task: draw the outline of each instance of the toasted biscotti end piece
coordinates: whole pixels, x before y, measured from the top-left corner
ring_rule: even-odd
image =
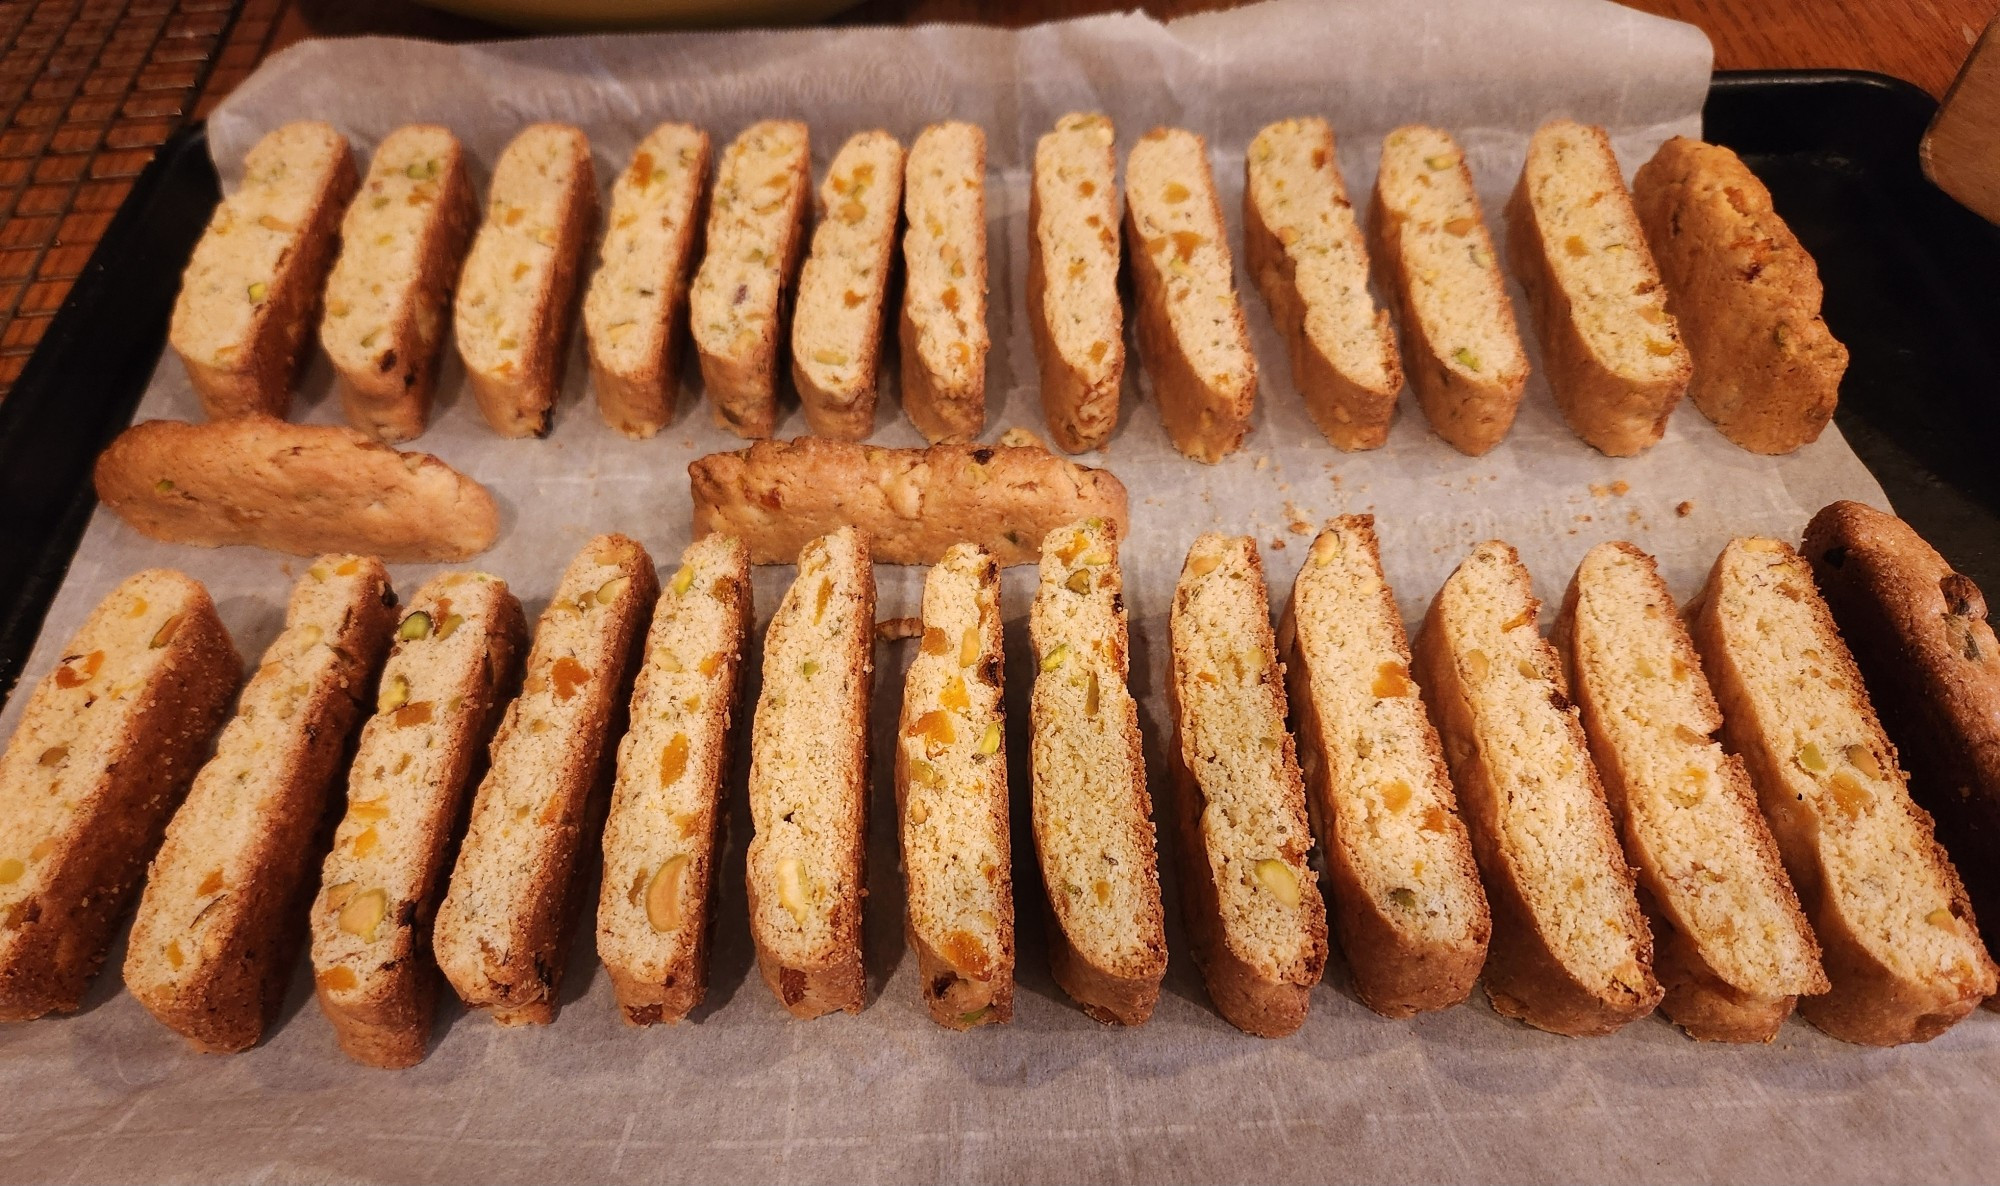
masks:
[[[0,760],[0,1021],[24,1020],[78,1009],[169,820],[200,765],[240,680],[240,661],[203,585],[176,571],[155,568],[129,578],[108,594],[69,641],[56,667],[36,685]]]
[[[478,214],[469,165],[458,141],[447,129],[434,125],[409,125],[391,132],[378,146],[360,190],[341,222],[341,249],[327,280],[319,338],[334,366],[348,423],[386,443],[411,440],[425,431],[436,385],[444,337],[445,314]]]
[[[761,975],[785,1009],[803,1019],[835,1011],[860,1012],[866,993],[861,936],[866,850],[868,778],[868,707],[872,684],[875,596],[869,538],[864,531],[844,527],[807,546],[798,556],[798,575],[774,615],[765,638],[762,687],[753,724],[748,796],[755,831],[746,856],[749,914]]]
[[[1632,190],[1637,211],[1666,286],[1668,307],[1677,320],[1694,368],[1687,390],[1694,404],[1731,440],[1755,453],[1783,454],[1816,440],[1833,415],[1849,355],[1821,318],[1822,289],[1815,262],[1773,207],[1768,189],[1729,148],[1673,136],[1638,170]]]
[[[1599,544],[1585,556],[1568,588],[1554,631],[1571,690],[1659,948],[1654,967],[1666,990],[1661,1010],[1697,1040],[1771,1042],[1799,996],[1827,991],[1819,952],[1742,765],[1712,737],[1723,721],[1672,598],[1651,557],[1627,542]]]
[[[1724,743],[1742,758],[1821,947],[1831,991],[1799,1004],[1805,1018],[1836,1038],[1875,1046],[1928,1040],[1943,1032],[1995,991],[1996,973],[1955,868],[1934,838],[1931,817],[1911,800],[1894,749],[1880,727],[1862,680],[1802,557],[1780,541],[1746,537],[1726,545],[1690,611],[1691,632],[1723,713]]]
[[[1385,1016],[1400,1017],[1459,1004],[1468,997],[1486,959],[1492,920],[1437,736],[1409,674],[1410,654],[1394,594],[1383,576],[1372,515],[1334,518],[1317,536],[1296,580],[1279,633],[1310,813],[1327,872],[1335,927],[1362,1002]]]
[[[99,456],[94,469],[95,489],[101,501],[134,529],[151,538],[199,546],[252,545],[306,557],[334,551],[376,555],[388,563],[463,560],[490,548],[499,530],[499,512],[487,489],[430,454],[397,451],[352,428],[296,424],[260,416],[199,424],[150,420],[127,429]]]
[[[867,530],[876,559],[888,564],[934,564],[957,542],[972,542],[991,552],[1003,567],[1036,562],[1041,538],[1056,527],[1086,517],[1100,518],[1122,530],[1128,522],[1127,491],[1112,473],[1067,461],[1035,446],[936,445],[926,449],[888,449],[803,437],[787,442],[758,442],[745,451],[710,454],[689,464],[696,538],[718,531],[745,539],[754,564],[791,564],[809,542],[846,524]]]
[[[811,252],[800,272],[792,326],[791,370],[811,431],[818,436],[844,440],[861,440],[873,433],[885,302],[901,205],[904,150],[886,131],[859,132],[845,143],[830,165],[819,196],[820,218],[813,235]]]
[[[705,253],[690,295],[691,331],[716,422],[746,438],[768,438],[776,428],[778,360],[785,306],[785,289],[796,272],[803,246],[810,187],[810,152],[807,125],[794,121],[764,121],[748,127],[722,154],[708,216]]]
[[[1324,119],[1285,119],[1262,128],[1247,149],[1244,228],[1246,260],[1289,346],[1294,381],[1316,425],[1336,447],[1348,451],[1378,448],[1385,443],[1404,379],[1387,311],[1378,309],[1368,289],[1369,261],[1361,230],[1340,173],[1332,130]]]
[[[687,300],[710,154],[708,134],[687,124],[661,123],[640,142],[628,167],[613,181],[609,216],[597,267],[584,300],[583,313],[592,381],[599,410],[606,422],[623,435],[636,439],[650,438],[673,419]]]
[[[913,424],[930,442],[968,442],[980,435],[985,423],[985,368],[990,339],[986,324],[987,262],[985,180],[986,138],[982,128],[968,123],[948,122],[928,126],[915,140],[909,154],[904,205],[908,224],[904,239],[905,278],[900,330],[902,406]]]
[[[281,126],[260,139],[245,158],[243,182],[216,209],[185,270],[172,317],[169,341],[182,360],[206,413],[212,420],[263,413],[282,417],[289,407],[291,386],[336,245],[341,217],[356,186],[356,170],[348,143],[329,123],[301,121]]]
[[[604,868],[596,920],[598,948],[626,1022],[637,1025],[679,1021],[705,996],[724,791],[742,682],[743,646],[753,616],[748,549],[734,537],[714,535],[690,545],[658,599],[631,701],[630,726],[617,750],[617,776],[603,838]]]
[[[1028,310],[1039,367],[1042,406],[1051,435],[1060,448],[1073,454],[1103,447],[1116,427],[1125,361],[1122,302],[1117,290],[1120,248],[1114,124],[1107,116],[1092,113],[1064,115],[1037,143],[1030,194]]]

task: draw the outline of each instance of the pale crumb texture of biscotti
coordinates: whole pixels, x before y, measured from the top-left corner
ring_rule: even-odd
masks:
[[[1029,625],[1038,668],[1031,697],[1031,812],[1036,849],[1054,925],[1050,930],[1050,968],[1057,983],[1092,1017],[1107,1024],[1142,1025],[1156,1007],[1167,958],[1151,799],[1147,789],[1137,704],[1128,689],[1129,641],[1117,526],[1104,519],[1088,518],[1057,528],[1042,541],[1039,580]]]
[[[1693,638],[1723,712],[1723,742],[1742,758],[1822,950],[1830,992],[1801,1001],[1800,1014],[1836,1038],[1875,1046],[1924,1041],[1944,1032],[1996,990],[1996,974],[1956,870],[1934,838],[1931,818],[1910,799],[1896,756],[1805,560],[1783,542],[1755,537],[1733,540],[1719,556],[1691,612]]]
[[[1346,516],[1330,521],[1316,538],[1297,577],[1280,635],[1310,813],[1330,885],[1335,927],[1362,1002],[1392,1018],[1455,1005],[1467,999],[1485,961],[1491,930],[1490,913],[1438,739],[1410,676],[1410,653],[1393,592],[1383,576],[1372,516]]]
[[[630,1024],[677,1023],[705,995],[724,802],[724,777],[728,773],[752,603],[748,550],[739,540],[717,534],[689,545],[658,599],[631,702],[630,728],[619,745],[617,775],[603,837],[603,877],[596,919],[597,952],[608,970],[622,1015]]]
[[[831,162],[819,199],[819,221],[813,235],[811,252],[801,269],[792,328],[792,372],[811,431],[817,436],[847,440],[862,440],[873,432],[886,295],[894,252],[896,228],[901,215],[904,155],[899,141],[879,129],[851,136]]]
[[[930,125],[915,140],[909,153],[905,186],[904,289],[900,332],[902,404],[913,425],[931,442],[966,442],[977,438],[985,425],[985,371],[990,339],[985,319],[988,279],[985,185],[986,139],[982,128],[959,121]]]
[[[1638,214],[1666,285],[1668,307],[1677,319],[1693,368],[1687,391],[1695,406],[1737,445],[1757,453],[1783,454],[1816,440],[1834,414],[1848,349],[1832,336],[1820,313],[1823,291],[1815,262],[1774,208],[1766,186],[1729,148],[1674,136],[1638,171],[1632,187]]]
[[[762,685],[753,725],[748,793],[754,831],[746,859],[750,923],[762,978],[786,1009],[802,1019],[863,1008],[866,990],[861,941],[868,809],[868,709],[872,684],[876,597],[867,533],[846,527],[812,543],[798,557],[798,574],[774,615],[764,640]]]
[[[622,715],[647,610],[657,600],[658,586],[651,558],[640,544],[620,534],[594,537],[571,561],[539,620],[520,695],[508,708],[491,745],[491,765],[475,794],[469,826],[436,918],[433,946],[442,973],[470,1008],[485,1009],[503,1026],[553,1022],[567,959],[567,943],[580,903],[581,854],[597,844],[605,809],[601,774],[609,769],[615,723]]]
[[[1740,760],[1726,754],[1713,736],[1723,720],[1689,637],[1652,558],[1629,543],[1605,543],[1589,551],[1571,581],[1554,633],[1597,766],[1659,946],[1654,968],[1666,991],[1660,1008],[1693,1037],[1704,1040],[1769,1042],[1799,997],[1828,990],[1818,950]]]
[[[344,1052],[361,1064],[383,1068],[410,1067],[425,1056],[440,979],[430,943],[432,922],[444,889],[452,845],[461,831],[471,783],[510,688],[516,685],[526,626],[519,602],[503,581],[482,572],[450,572],[429,580],[410,599],[378,684],[375,712],[364,725],[348,772],[345,805],[309,916],[316,996]]]
[[[1578,1036],[1610,1033],[1653,1010],[1663,993],[1652,971],[1652,940],[1578,717],[1564,690],[1558,656],[1537,630],[1538,609],[1528,573],[1512,546],[1491,540],[1476,547],[1436,594],[1413,649],[1417,682],[1438,727],[1493,914],[1493,935],[1484,980],[1495,1011],[1551,1032]]]
[[[169,820],[205,756],[240,680],[240,661],[205,588],[180,572],[155,568],[126,579],[100,602],[64,649],[56,667],[36,685],[0,760],[0,1022],[78,1010]]]
[[[1040,372],[1042,405],[1051,436],[1060,448],[1073,454],[1103,447],[1116,427],[1125,361],[1123,308],[1117,285],[1120,258],[1119,211],[1114,124],[1104,114],[1067,114],[1037,142],[1031,186],[1028,307]]]

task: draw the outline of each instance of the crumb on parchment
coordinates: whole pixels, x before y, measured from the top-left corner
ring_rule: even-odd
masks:
[[[1694,509],[1694,504],[1692,500],[1681,500],[1674,508],[1675,516],[1684,518],[1690,515]]]

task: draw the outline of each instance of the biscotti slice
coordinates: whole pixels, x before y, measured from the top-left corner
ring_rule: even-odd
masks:
[[[1677,320],[1693,368],[1687,391],[1695,405],[1732,441],[1754,452],[1779,455],[1816,440],[1834,413],[1849,354],[1821,318],[1822,285],[1814,261],[1774,209],[1768,189],[1729,148],[1674,136],[1637,172],[1632,189],[1636,207],[1666,287],[1667,306]]]
[[[1391,1018],[1457,1005],[1468,997],[1486,958],[1492,926],[1488,907],[1437,736],[1409,674],[1410,653],[1393,592],[1383,576],[1372,516],[1344,516],[1327,523],[1296,578],[1280,635],[1310,814],[1328,875],[1337,933],[1362,1002]]]
[[[746,856],[750,924],[762,977],[785,1008],[800,1018],[813,1018],[838,1009],[857,1013],[864,1003],[865,985],[861,940],[868,804],[868,707],[872,681],[875,593],[868,536],[846,527],[808,545],[798,556],[798,574],[770,622],[764,645],[762,687],[754,718],[748,796],[755,831]]]
[[[1377,308],[1369,289],[1369,261],[1362,233],[1341,177],[1332,130],[1323,118],[1288,119],[1267,126],[1251,141],[1245,157],[1244,230],[1246,260],[1290,349],[1294,381],[1314,422],[1336,447],[1349,451],[1378,448],[1385,443],[1404,378],[1387,312]]]
[[[794,121],[766,121],[751,125],[723,153],[710,205],[704,256],[690,295],[690,323],[704,382],[717,423],[747,438],[769,437],[776,427],[778,366],[785,288],[794,274],[802,248],[809,193],[810,155],[807,125]]]
[[[1247,433],[1257,391],[1257,370],[1233,276],[1233,264],[1204,138],[1185,130],[1161,127],[1150,132],[1133,147],[1127,162],[1127,228],[1136,283],[1138,345],[1165,428],[1180,453],[1211,464],[1236,450]]]
[[[1052,976],[1089,1016],[1108,1024],[1139,1025],[1149,1018],[1157,1002],[1167,961],[1151,799],[1147,788],[1137,704],[1127,688],[1129,644],[1117,526],[1102,518],[1087,518],[1054,530],[1042,541],[1039,582],[1031,613],[1031,634],[1038,665],[1031,700],[1032,824],[1036,850],[1054,925],[1048,930]]]
[[[541,436],[548,432],[550,411],[561,385],[582,258],[597,219],[597,189],[588,140],[581,130],[565,123],[530,124],[509,143],[495,165],[483,223],[474,239],[456,295],[454,332],[472,390],[487,422],[503,437]]]
[[[431,924],[442,893],[452,845],[462,827],[469,785],[510,688],[519,683],[518,663],[525,632],[521,606],[504,582],[485,573],[455,572],[432,578],[411,598],[379,683],[375,714],[365,723],[349,770],[345,813],[324,864],[319,891],[310,911],[311,955],[318,1001],[346,1054],[362,1064],[386,1068],[409,1067],[424,1058],[437,997],[438,973],[431,949]]]
[[[1439,731],[1489,899],[1494,929],[1484,980],[1495,1011],[1551,1032],[1577,1036],[1607,1034],[1652,1011],[1663,994],[1652,970],[1652,940],[1577,714],[1564,692],[1558,656],[1537,630],[1538,602],[1532,597],[1530,576],[1513,548],[1501,541],[1479,544],[1436,594],[1413,648],[1416,678]]]
[[[389,134],[377,148],[361,188],[341,222],[341,250],[327,281],[319,338],[335,368],[346,417],[353,426],[389,443],[414,439],[425,430],[437,382],[445,314],[478,214],[468,161],[452,132],[437,125],[408,125]]]
[[[711,144],[706,133],[683,123],[662,123],[640,142],[629,165],[612,184],[611,207],[598,265],[584,301],[583,314],[593,384],[600,414],[618,432],[634,439],[651,437],[672,420],[701,200],[708,170]]]
[[[179,572],[155,568],[126,579],[100,602],[69,642],[57,666],[35,688],[0,760],[0,1022],[77,1010],[169,820],[204,758],[240,680],[240,662],[205,588]]]
[[[245,157],[243,182],[216,208],[186,267],[168,335],[209,418],[218,419],[256,414],[285,415],[302,348],[335,251],[342,214],[356,187],[356,170],[347,140],[326,122],[302,121],[283,125],[260,139]]]
[[[597,915],[597,950],[610,976],[624,1018],[635,1025],[678,1021],[702,1001],[707,985],[709,943],[726,773],[742,681],[743,645],[753,616],[748,551],[741,541],[719,534],[689,545],[656,605],[631,703],[630,728],[618,748],[618,773],[604,832],[604,869]]]
[[[267,649],[210,758],[167,828],[132,925],[124,966],[125,985],[152,1014],[203,1052],[244,1051],[258,1041],[283,1004],[316,881],[317,843],[341,760],[396,625],[395,596],[382,563],[372,558],[336,554],[319,558],[293,589],[283,631]]]
[[[1763,1043],[1772,1040],[1798,997],[1828,990],[1818,950],[1740,760],[1725,754],[1713,735],[1723,722],[1691,642],[1652,558],[1629,543],[1604,543],[1589,551],[1570,583],[1555,630],[1571,689],[1658,944],[1655,969],[1666,991],[1661,1009],[1695,1039]]]
[[[1691,362],[1666,303],[1666,294],[1605,130],[1560,118],[1544,124],[1531,139],[1523,170],[1507,209],[1509,258],[1514,274],[1527,292],[1540,338],[1548,380],[1558,406],[1573,432],[1609,456],[1632,456],[1657,443],[1690,378]]]
[[[1042,405],[1050,433],[1058,446],[1071,454],[1104,447],[1116,425],[1125,359],[1122,303],[1117,289],[1120,249],[1114,125],[1101,114],[1069,114],[1038,140],[1034,161],[1029,214],[1033,240],[1029,246],[1028,311],[1039,366]]]
[[[1831,992],[1801,1001],[1800,1013],[1837,1039],[1875,1045],[1925,1041],[1942,1033],[1996,990],[1996,973],[1955,868],[1934,838],[1931,818],[1910,799],[1894,748],[1883,733],[1851,656],[1814,584],[1808,563],[1781,541],[1746,537],[1725,546],[1690,612],[1692,636],[1723,712],[1723,742],[1742,758],[1820,945]]]
[[[1285,1036],[1302,1026],[1327,956],[1326,912],[1308,860],[1311,838],[1302,781],[1286,719],[1286,694],[1268,614],[1268,591],[1254,540],[1209,533],[1196,539],[1182,571],[1170,613],[1171,651],[1168,690],[1174,724],[1170,752],[1175,784],[1176,841],[1186,926],[1211,998],[1227,1021],[1259,1037]]]
[[[811,431],[820,437],[860,441],[873,432],[884,305],[902,199],[903,147],[883,131],[868,131],[851,137],[832,161],[820,194],[820,220],[813,234],[811,253],[800,271],[792,331],[792,372]]]
[[[990,339],[986,324],[987,262],[985,182],[986,138],[982,128],[968,123],[948,122],[929,126],[915,139],[909,154],[904,205],[908,224],[904,240],[905,283],[900,330],[902,405],[911,422],[931,443],[975,440],[985,424],[985,368]]]
[[[436,919],[433,944],[440,969],[468,1007],[486,1009],[502,1025],[547,1024],[555,1017],[569,931],[579,905],[580,852],[596,841],[605,809],[597,790],[609,756],[613,722],[624,702],[647,608],[659,594],[651,558],[636,541],[610,533],[592,539],[570,563],[539,621],[520,696],[509,706],[491,745],[491,765],[475,795],[468,829]]]

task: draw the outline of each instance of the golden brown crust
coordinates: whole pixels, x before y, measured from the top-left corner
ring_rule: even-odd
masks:
[[[810,155],[802,150],[787,199],[792,204],[787,233],[782,247],[776,314],[765,322],[753,350],[741,356],[702,348],[700,332],[694,334],[704,387],[710,399],[716,423],[750,440],[771,437],[777,421],[777,392],[781,346],[790,336],[782,332],[787,323],[788,302],[806,246],[805,232],[810,208]],[[711,204],[707,240],[712,245],[717,241],[718,221],[726,213],[720,204]],[[807,143],[806,125],[789,120],[802,144]],[[750,133],[764,125],[754,125]]]

